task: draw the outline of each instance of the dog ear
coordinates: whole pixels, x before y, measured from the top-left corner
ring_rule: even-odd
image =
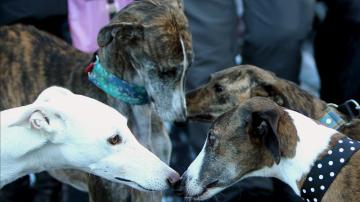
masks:
[[[39,110],[36,110],[30,115],[29,122],[31,126],[31,128],[38,130],[41,130],[47,133],[53,133],[54,131],[50,124],[50,120],[48,116],[46,116],[44,112]]]
[[[101,29],[98,35],[97,40],[99,47],[104,47],[110,43],[114,38],[118,37],[122,41],[133,41],[144,38],[143,37],[144,32],[144,28],[143,26],[138,24],[121,22],[122,23],[114,23],[104,27]]]
[[[46,109],[40,108],[37,110],[32,112],[28,120],[31,128],[34,130],[36,130],[45,135],[46,138],[50,141],[54,143],[61,143],[64,138],[63,132],[65,131],[64,126],[64,121],[62,117],[58,114],[57,113]]]
[[[275,85],[267,83],[261,83],[251,89],[251,97],[259,96],[260,97],[266,97],[271,99],[276,103],[281,106],[284,106],[286,101],[284,97],[280,95],[282,94],[281,93],[280,89],[276,88]]]
[[[273,158],[277,165],[278,163],[279,165],[281,155],[280,151],[280,147],[277,132],[277,127],[279,119],[279,115],[277,111],[274,109],[275,110],[257,111],[252,113],[252,117],[250,129],[249,133],[251,137],[252,138],[256,139],[256,142],[259,142],[264,145],[267,150],[269,151]]]

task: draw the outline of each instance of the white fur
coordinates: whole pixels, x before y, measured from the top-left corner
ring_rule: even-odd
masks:
[[[188,178],[186,182],[186,194],[187,192],[190,196],[199,194],[200,193],[204,190],[203,189],[200,185],[199,187],[199,182],[198,180],[200,176],[200,173],[201,167],[203,164],[205,153],[205,147],[207,140],[206,140],[203,147],[201,151],[196,158],[191,164],[186,171],[188,176],[191,176],[191,178]]]
[[[294,124],[296,128],[299,139],[297,143],[296,152],[294,158],[282,158],[278,166],[275,164],[271,167],[266,167],[256,171],[250,173],[242,177],[242,179],[252,176],[275,177],[281,180],[290,185],[295,192],[300,196],[300,191],[297,185],[297,181],[301,180],[301,177],[308,173],[316,160],[319,154],[323,152],[328,146],[331,138],[337,131],[333,129],[329,128],[317,123],[311,119],[301,114],[291,110],[286,110],[292,119]]]
[[[172,110],[177,113],[182,112],[183,105],[184,106],[186,106],[186,102],[185,98],[184,93],[185,92],[183,82],[184,84],[185,75],[188,64],[188,58],[187,60],[186,49],[183,40],[181,36],[179,36],[182,50],[183,58],[183,68],[181,74],[181,79],[179,83],[180,83],[176,89],[176,90],[172,99]]]
[[[42,92],[34,103],[26,106],[1,111],[0,183],[0,187],[20,177],[30,173],[51,169],[68,168],[73,168],[92,173],[112,181],[119,182],[115,177],[122,178],[133,181],[124,183],[139,189],[160,190],[168,188],[167,181],[170,175],[178,175],[174,171],[145,148],[137,141],[127,126],[127,119],[111,107],[88,97],[77,95],[65,89],[57,87],[51,87]],[[107,142],[108,138],[117,134],[121,135],[122,143],[113,146]]]

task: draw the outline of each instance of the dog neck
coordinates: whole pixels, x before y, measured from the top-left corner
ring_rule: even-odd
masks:
[[[323,126],[317,123],[311,119],[304,116],[294,111],[290,110],[286,110],[286,111],[292,119],[299,139],[296,146],[295,151],[295,156],[291,158],[282,158],[279,164],[275,164],[271,167],[266,167],[252,172],[243,177],[244,178],[252,176],[271,177],[275,177],[281,180],[286,183],[300,196],[300,189],[302,185],[302,181],[305,176],[309,173],[313,164],[327,149],[331,143],[332,137],[339,134],[336,130]]]
[[[143,86],[137,86],[120,79],[116,76],[110,72],[106,70],[100,62],[97,55],[94,62],[90,63],[86,70],[88,73],[89,80],[99,88],[109,95],[118,99],[128,104],[133,105],[141,105],[149,103],[148,96],[146,90]]]
[[[325,111],[329,108],[327,103],[302,89],[293,83],[286,80],[280,79],[276,85],[280,88],[276,90],[281,96],[284,100],[282,106],[293,110],[312,118],[316,120],[320,120],[327,112]],[[334,112],[335,112],[345,119],[349,119],[346,115],[335,109],[334,108]],[[301,99],[298,98],[301,97]]]
[[[0,187],[24,175],[59,167],[59,162],[63,162],[60,164],[65,164],[66,161],[57,147],[49,142],[43,134],[40,134],[33,129],[31,127],[27,120],[22,123],[16,123],[17,121],[15,117],[21,117],[25,112],[24,107],[20,107],[9,110],[1,111],[1,128],[0,167]]]

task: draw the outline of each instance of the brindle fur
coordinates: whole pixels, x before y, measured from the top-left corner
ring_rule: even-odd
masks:
[[[252,97],[257,96],[266,97],[271,99],[281,106],[297,111],[314,119],[319,120],[324,115],[324,111],[328,104],[321,100],[301,89],[294,83],[277,77],[272,73],[254,66],[248,65],[240,65],[217,72],[211,75],[209,82],[198,88],[186,94],[187,103],[188,117],[191,119],[206,121],[210,121],[237,105]],[[360,119],[351,119],[341,112],[337,112],[346,120],[350,120],[349,124],[342,127],[339,131],[354,139],[360,140]]]
[[[292,158],[295,154],[298,138],[296,128],[292,124],[290,116],[280,107],[268,99],[260,98],[256,97],[246,101],[238,107],[234,108],[218,117],[211,125],[205,145],[205,155],[199,173],[199,186],[204,187],[217,179],[216,187],[227,187],[240,180],[241,177],[252,171],[257,170],[266,166],[270,167],[274,164],[279,161],[281,157]],[[275,141],[278,147],[270,148],[266,146],[274,143]],[[267,127],[259,130],[260,124],[263,120],[267,123],[260,127]],[[182,183],[186,183],[187,174],[184,174]],[[264,137],[270,135],[268,139]]]
[[[205,155],[199,173],[199,186],[206,187],[206,185],[217,180],[216,187],[226,187],[241,179],[245,175],[250,172],[266,166],[270,167],[276,163],[276,159],[272,153],[278,149],[268,149],[276,142],[266,137],[272,129],[275,133],[275,137],[278,141],[278,146],[274,146],[280,150],[280,157],[289,158],[293,158],[296,152],[297,144],[299,140],[296,129],[291,118],[285,110],[270,99],[259,97],[255,97],[245,101],[240,105],[218,117],[213,123],[209,131],[208,139],[205,144]],[[347,201],[352,202],[358,201],[360,194],[359,179],[360,181],[360,151],[357,151],[350,159],[337,176],[323,197],[322,201],[327,202]],[[336,144],[339,139],[346,136],[341,133],[336,133],[332,137],[328,147],[316,159],[322,158],[327,152],[331,148]],[[268,115],[262,117],[260,122],[254,123],[254,114],[262,113]],[[296,184],[301,188],[306,175]],[[187,174],[185,173],[182,181],[186,183]],[[267,124],[260,124],[263,120]],[[228,172],[227,168],[232,168]],[[257,133],[256,129],[260,129]],[[256,126],[255,130],[253,126]]]
[[[83,68],[90,62],[91,56],[76,50],[61,40],[55,37],[29,26],[16,25],[12,26],[5,26],[0,28],[0,87],[1,93],[0,110],[20,106],[32,102],[41,91],[51,85],[63,86],[70,89],[76,93],[85,95],[97,99],[114,107],[129,118],[129,124],[133,132],[141,143],[158,155],[163,161],[168,162],[170,157],[171,143],[163,125],[163,120],[183,119],[185,115],[185,102],[179,101],[179,109],[172,109],[171,101],[175,94],[184,100],[183,87],[183,73],[189,64],[184,64],[184,56],[190,63],[192,59],[191,37],[188,30],[187,21],[182,11],[177,8],[149,0],[134,2],[116,15],[109,24],[101,30],[98,37],[99,48],[99,58],[103,65],[119,77],[130,82],[145,86],[153,102],[147,105],[137,106],[130,106],[120,102],[108,96],[89,82]],[[160,201],[161,194],[140,192],[120,184],[114,183],[86,174],[77,173],[81,182],[78,188],[89,189],[91,200],[100,202],[113,201]],[[60,179],[66,180],[67,172],[74,173],[75,171],[57,172]],[[81,183],[87,183],[88,180],[88,187],[81,187]],[[183,47],[179,41],[183,40]],[[154,105],[157,113],[153,111]]]

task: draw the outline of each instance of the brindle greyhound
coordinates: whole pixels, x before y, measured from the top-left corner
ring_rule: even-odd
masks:
[[[186,171],[182,178],[182,188],[186,196],[199,200],[205,200],[229,186],[250,176],[275,177],[286,183],[300,196],[309,202],[326,201],[330,202],[343,201],[358,202],[360,195],[360,188],[358,184],[360,177],[360,141],[351,140],[341,133],[331,128],[326,127],[311,119],[297,112],[281,107],[271,100],[263,97],[255,97],[245,101],[240,105],[221,115],[215,120],[209,130],[207,139],[202,150]]]
[[[34,28],[19,25],[0,27],[0,86],[3,97],[0,102],[0,110],[24,105],[35,99],[36,95],[48,86],[53,85],[63,86],[79,94],[83,94],[109,104],[128,117],[129,121],[129,126],[140,142],[151,150],[165,162],[169,162],[171,144],[163,124],[163,120],[183,120],[186,116],[184,88],[183,90],[184,75],[193,58],[190,35],[186,18],[182,10],[169,5],[150,0],[135,2],[125,8],[112,19],[109,25],[104,27],[98,35],[98,43],[100,47],[98,51],[98,60],[106,72],[110,72],[130,85],[144,86],[150,103],[141,105],[131,105],[120,101],[106,94],[88,81],[88,74],[84,73],[84,67],[89,63],[91,56],[76,50],[69,45],[53,36],[37,30]],[[78,188],[89,190],[91,201],[143,201],[160,200],[161,193],[143,193],[105,180],[97,177],[78,173],[61,171],[57,173],[61,180],[76,183]]]
[[[208,83],[192,91],[187,93],[186,98],[187,102],[188,118],[197,120],[208,121],[213,120],[221,114],[229,110],[233,107],[244,102],[252,97],[258,96],[270,98],[281,106],[297,111],[316,120],[320,120],[330,109],[337,114],[348,123],[342,125],[338,130],[343,133],[354,139],[360,139],[360,119],[352,119],[347,115],[327,105],[327,103],[317,98],[303,90],[295,84],[289,81],[277,77],[272,73],[254,66],[246,65],[240,65],[217,72],[211,75]]]

